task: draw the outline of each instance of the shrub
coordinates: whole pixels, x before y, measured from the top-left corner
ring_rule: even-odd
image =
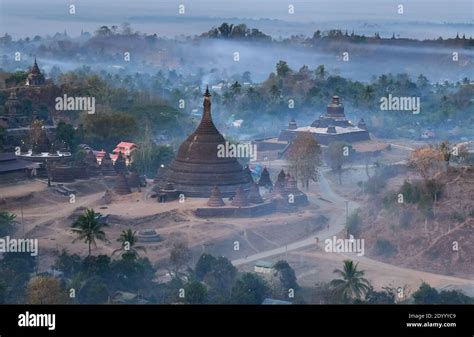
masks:
[[[346,225],[346,229],[348,233],[353,235],[356,236],[359,232],[362,221],[360,215],[356,212],[354,212],[348,217]]]
[[[469,217],[474,217],[474,209],[471,209],[469,213]]]
[[[450,218],[455,221],[459,223],[460,223],[464,222],[465,218],[463,214],[458,212],[454,212],[450,214]]]
[[[397,250],[395,246],[389,241],[384,239],[378,239],[375,244],[375,254],[383,256],[388,257],[393,255],[397,253]]]

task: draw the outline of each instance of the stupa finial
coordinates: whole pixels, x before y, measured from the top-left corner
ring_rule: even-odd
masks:
[[[204,94],[205,97],[210,97],[211,95],[208,88],[208,85],[206,85],[206,90]]]

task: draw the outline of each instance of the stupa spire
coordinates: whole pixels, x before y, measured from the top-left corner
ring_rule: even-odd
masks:
[[[204,96],[203,105],[203,113],[201,121],[197,129],[196,128],[196,133],[219,133],[213,122],[212,118],[211,109],[211,98],[210,100],[211,95],[209,91],[208,86],[206,86],[206,90],[203,96]]]

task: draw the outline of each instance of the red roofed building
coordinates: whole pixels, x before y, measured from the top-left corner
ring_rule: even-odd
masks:
[[[113,153],[111,157],[114,162],[116,158],[117,160],[118,153],[121,153],[125,158],[128,166],[131,162],[131,155],[133,151],[137,148],[136,144],[127,142],[120,142],[113,151]]]
[[[106,154],[107,153],[103,150],[99,151],[93,151],[99,165],[100,165],[103,159]]]
[[[127,142],[120,142],[109,156],[109,157],[114,164],[120,152],[122,155],[126,160],[126,164],[129,165],[131,162],[131,155],[133,151],[137,148],[136,144]],[[102,160],[107,153],[106,151],[102,150],[100,151],[93,151],[96,157],[98,163],[101,164]]]

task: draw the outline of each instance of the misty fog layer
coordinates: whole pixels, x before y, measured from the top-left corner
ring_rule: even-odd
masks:
[[[183,75],[202,73],[201,85],[216,84],[222,80],[227,80],[233,75],[249,71],[253,82],[260,82],[266,79],[270,73],[275,71],[275,65],[280,60],[286,60],[292,69],[297,70],[304,65],[314,68],[323,63],[331,73],[349,78],[367,82],[374,76],[390,73],[406,73],[413,77],[423,74],[432,82],[456,81],[466,77],[472,78],[474,74],[473,62],[474,58],[474,51],[467,49],[459,50],[460,62],[452,62],[452,48],[436,47],[408,47],[373,45],[366,44],[362,45],[340,43],[336,46],[324,49],[299,45],[289,45],[282,43],[245,42],[211,39],[203,39],[195,41],[186,40],[179,42],[162,41],[145,50],[131,46],[125,42],[115,41],[108,45],[109,53],[117,57],[97,56],[90,44],[87,52],[74,58],[52,52],[47,53],[38,51],[36,46],[24,46],[24,55],[21,62],[17,62],[12,59],[3,59],[0,63],[1,68],[8,71],[23,70],[30,67],[34,54],[40,59],[41,67],[48,73],[53,67],[57,67],[63,72],[73,70],[82,66],[89,66],[95,71],[105,71],[113,73],[118,71],[132,74],[136,72],[144,73],[155,72],[161,69],[175,69]],[[133,62],[124,62],[122,56],[123,50],[130,50]],[[15,54],[16,48],[2,47],[2,55]],[[348,60],[344,61],[342,55],[348,52]]]
[[[222,2],[210,0],[191,1],[164,0],[157,2],[146,0],[127,1],[123,0],[105,1],[84,0],[75,4],[77,12],[73,15],[69,14],[69,4],[60,0],[3,0],[0,4],[0,33],[8,33],[15,37],[52,34],[66,30],[75,37],[80,34],[81,30],[92,31],[99,25],[109,25],[127,21],[143,33],[156,33],[163,36],[191,35],[205,30],[224,21],[245,23],[250,26],[266,31],[276,37],[297,34],[309,34],[318,29],[338,28],[352,30],[371,35],[376,31],[385,36],[395,33],[405,37],[424,38],[449,37],[459,32],[472,33],[473,15],[473,2],[469,0],[432,1],[426,0],[414,0],[404,4],[404,14],[398,14],[397,9],[399,2],[393,0],[387,1],[365,0],[358,1],[342,0],[325,0],[316,2],[299,0],[290,2],[294,7],[294,14],[288,14],[289,1],[277,0],[252,1],[248,0],[234,0]],[[185,14],[178,15],[178,5],[185,5]]]

